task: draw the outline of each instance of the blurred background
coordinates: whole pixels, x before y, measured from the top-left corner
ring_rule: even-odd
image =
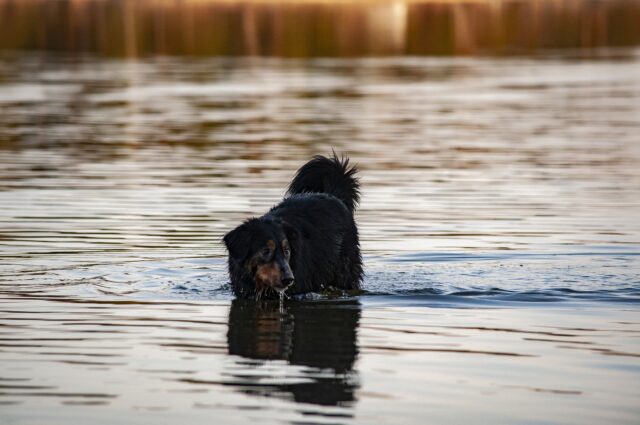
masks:
[[[592,49],[602,47],[632,47],[640,42],[638,26],[640,7],[635,0],[489,0],[365,1],[218,1],[196,0],[2,0],[0,8],[0,48],[59,52],[92,53],[108,57],[143,57],[153,55],[204,56],[233,56],[252,55],[302,58],[395,55],[469,55],[482,54],[501,55],[533,53],[551,49]]]
[[[640,0],[282,0],[0,0],[0,364],[0,422],[20,424],[202,423],[214,416],[226,423],[348,424],[353,423],[457,423],[530,424],[639,423],[638,313],[640,262]],[[248,217],[261,215],[280,200],[295,171],[312,156],[335,150],[359,165],[363,194],[357,216],[366,271],[363,296],[334,300],[315,293],[308,302],[269,306],[231,299],[222,236]]]

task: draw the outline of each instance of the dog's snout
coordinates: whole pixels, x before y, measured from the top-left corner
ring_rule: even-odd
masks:
[[[282,284],[285,286],[290,286],[294,281],[293,276],[284,276],[282,280]]]
[[[288,264],[284,269],[282,275],[282,283],[286,286],[288,286],[292,284],[294,280],[294,276]]]
[[[288,287],[289,286],[294,283],[294,276],[289,265],[285,263],[282,268],[282,276],[281,281],[283,285]]]

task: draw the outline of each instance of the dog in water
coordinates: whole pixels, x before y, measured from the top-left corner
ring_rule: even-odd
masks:
[[[228,264],[232,288],[235,295],[241,298],[273,298],[284,292],[292,295],[334,288],[345,290],[356,290],[360,288],[363,272],[357,227],[354,218],[354,212],[359,200],[359,182],[356,177],[357,167],[349,165],[349,159],[341,159],[334,153],[332,157],[316,156],[299,169],[288,189],[285,199],[260,218],[251,218],[224,236],[224,242],[229,253]]]

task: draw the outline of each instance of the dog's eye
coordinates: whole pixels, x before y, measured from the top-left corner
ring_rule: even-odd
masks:
[[[289,248],[284,248],[284,252],[285,256],[289,256],[291,252]]]
[[[266,257],[270,256],[271,252],[270,248],[264,248],[263,250],[262,248],[261,255],[264,255],[262,256]]]

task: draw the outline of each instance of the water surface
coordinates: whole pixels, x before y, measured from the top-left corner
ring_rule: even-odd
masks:
[[[638,423],[640,387],[640,220],[640,53],[633,49],[608,49],[585,55],[575,51],[516,57],[242,58],[152,57],[138,60],[46,53],[3,54],[0,64],[0,396],[2,423],[47,424],[179,421],[195,424],[213,418],[225,423],[465,423],[481,417],[488,423]],[[363,297],[329,299],[318,294],[282,305],[231,300],[221,236],[247,216],[260,215],[279,200],[296,169],[312,155],[333,149],[347,154],[360,166],[364,196],[357,214],[366,268]]]

